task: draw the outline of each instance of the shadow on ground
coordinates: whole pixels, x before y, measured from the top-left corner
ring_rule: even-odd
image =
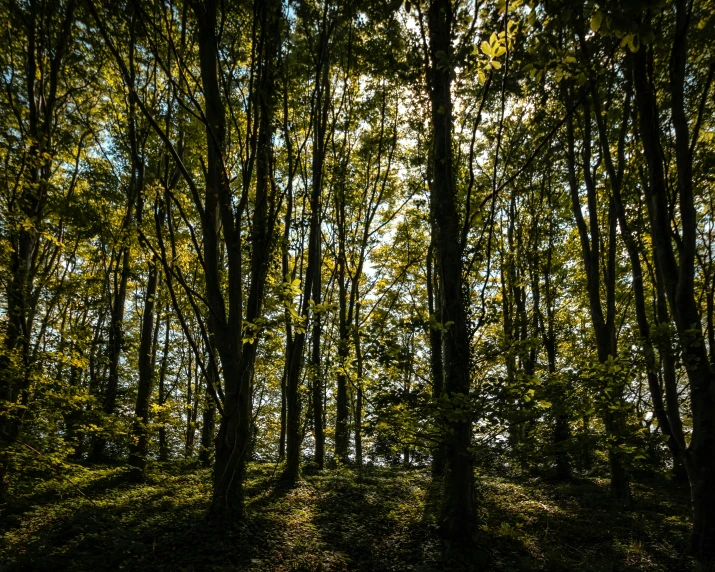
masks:
[[[311,474],[291,488],[277,481],[273,465],[252,465],[247,484],[247,521],[240,527],[212,526],[205,519],[210,493],[210,472],[193,467],[153,466],[146,481],[137,484],[125,469],[118,467],[85,468],[74,484],[21,493],[0,515],[0,571],[65,570],[79,571],[118,570],[224,571],[233,570],[280,571],[413,571],[417,572],[482,571],[694,571],[692,563],[680,554],[688,532],[688,492],[665,483],[634,484],[634,507],[623,511],[608,497],[606,483],[595,479],[556,484],[530,479],[506,479],[493,474],[478,476],[480,515],[476,545],[468,551],[445,547],[438,533],[438,512],[442,485],[423,470],[372,468],[360,475],[346,468]]]

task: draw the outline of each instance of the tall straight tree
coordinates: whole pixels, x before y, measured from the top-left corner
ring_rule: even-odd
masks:
[[[337,8],[331,2],[326,0],[320,9],[306,8],[305,18],[310,19],[314,16],[320,19],[317,25],[318,32],[313,55],[314,67],[314,80],[311,101],[312,155],[310,194],[310,217],[308,239],[307,257],[301,315],[306,324],[312,311],[310,370],[312,381],[311,392],[313,420],[315,435],[315,460],[320,469],[324,465],[323,389],[321,355],[321,314],[320,309],[322,286],[322,232],[321,228],[323,183],[329,114],[331,100],[330,69],[330,53],[331,37],[337,22]],[[286,438],[286,465],[283,476],[287,482],[296,481],[300,472],[300,446],[301,440],[300,419],[299,384],[303,370],[306,335],[305,329],[296,330],[292,341],[287,345],[286,392],[287,407]],[[313,24],[308,21],[304,24],[310,28]]]
[[[453,47],[453,8],[451,0],[432,0],[429,7],[428,19],[430,62],[428,85],[430,90],[433,143],[431,162],[432,184],[430,191],[430,207],[436,266],[441,288],[441,313],[446,330],[443,336],[444,393],[450,402],[456,404],[468,395],[470,388],[470,346],[467,326],[463,288],[463,265],[453,151],[452,75]],[[470,450],[472,425],[469,417],[450,412],[445,422],[448,429],[444,444],[444,494],[441,515],[443,531],[448,538],[469,538],[475,529],[475,500],[473,462]]]

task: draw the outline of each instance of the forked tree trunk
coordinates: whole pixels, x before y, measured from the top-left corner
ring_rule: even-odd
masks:
[[[692,416],[692,435],[684,459],[690,483],[693,514],[690,550],[704,560],[715,558],[715,376],[710,366],[694,289],[696,248],[698,227],[693,191],[691,141],[684,103],[684,91],[687,55],[688,3],[683,0],[676,0],[676,24],[670,64],[671,111],[675,137],[675,150],[677,173],[677,191],[681,220],[681,243],[676,257],[671,237],[670,213],[675,206],[671,203],[665,168],[668,164],[661,146],[661,131],[658,100],[650,73],[653,65],[652,47],[644,47],[636,53],[634,64],[634,82],[641,140],[645,154],[650,182],[646,189],[653,247],[669,306],[679,335],[684,364],[690,384]]]
[[[572,210],[579,234],[586,277],[590,314],[595,336],[598,363],[603,365],[617,356],[615,317],[616,221],[615,209],[611,200],[608,211],[608,248],[605,268],[601,268],[601,229],[599,221],[598,196],[592,174],[591,153],[591,115],[590,106],[583,102],[583,180],[587,193],[588,225],[584,219],[580,201],[580,186],[577,170],[573,113],[569,112],[566,124],[567,130],[567,156],[568,178]],[[602,377],[601,400],[602,416],[608,441],[608,451],[611,494],[625,505],[630,504],[630,485],[622,447],[627,432],[623,383],[615,375],[612,379],[604,373]],[[601,298],[601,279],[602,273],[606,292],[605,314]],[[570,90],[565,88],[566,106],[570,111],[573,107]]]

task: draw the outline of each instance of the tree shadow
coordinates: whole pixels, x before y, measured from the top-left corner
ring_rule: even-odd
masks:
[[[679,498],[680,492],[658,491],[646,486],[634,485],[634,506],[629,510],[623,509],[618,502],[610,497],[605,480],[575,480],[559,483],[545,483],[536,479],[501,479],[491,476],[481,479],[483,524],[481,528],[482,539],[490,544],[493,570],[537,570],[601,572],[620,570],[651,570],[688,571],[693,569],[693,562],[682,555],[681,545],[687,533],[687,499]]]
[[[634,484],[634,506],[625,512],[609,496],[605,480],[586,480],[555,484],[532,479],[503,478],[487,473],[477,477],[479,527],[473,546],[449,546],[440,538],[438,524],[443,484],[424,470],[366,468],[360,480],[355,472],[344,468],[310,475],[290,488],[273,477],[270,466],[252,466],[246,482],[246,518],[241,525],[213,525],[206,520],[211,491],[209,471],[180,471],[153,473],[145,483],[131,483],[111,471],[82,486],[92,493],[93,504],[80,495],[33,506],[22,513],[18,523],[1,522],[0,571],[70,570],[79,572],[101,570],[165,570],[346,571],[411,570],[415,572],[483,571],[607,571],[666,570],[674,572],[693,570],[693,562],[680,555],[689,527],[687,492],[661,483]]]
[[[35,507],[33,511],[23,515],[21,526],[3,526],[5,546],[0,546],[0,554],[6,556],[0,567],[1,572],[19,571],[70,570],[77,572],[103,570],[251,570],[260,569],[253,560],[263,555],[263,536],[276,536],[270,519],[254,516],[238,526],[229,524],[215,525],[206,520],[210,498],[210,476],[208,472],[194,473],[180,471],[173,474],[150,475],[146,482],[138,483],[101,478],[91,484],[94,494],[91,501],[79,496]],[[261,475],[251,483],[251,492],[266,506],[276,503],[282,494],[280,490],[267,488],[270,481]]]
[[[340,471],[321,477],[324,482],[314,482],[320,491],[312,520],[328,553],[339,554],[346,569],[364,571],[409,570],[424,572],[457,568],[445,568],[442,553],[443,546],[437,533],[435,512],[438,505],[438,487],[429,487],[430,477],[426,470],[365,468],[361,478],[349,471]]]

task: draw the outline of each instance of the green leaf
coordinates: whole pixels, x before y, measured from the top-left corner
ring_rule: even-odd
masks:
[[[638,36],[636,35],[631,35],[629,40],[628,42],[628,46],[629,50],[633,53],[637,52],[639,48],[639,43]]]
[[[600,11],[596,11],[598,12],[594,13],[590,20],[590,27],[593,32],[597,33],[601,26],[603,18],[603,13]]]

